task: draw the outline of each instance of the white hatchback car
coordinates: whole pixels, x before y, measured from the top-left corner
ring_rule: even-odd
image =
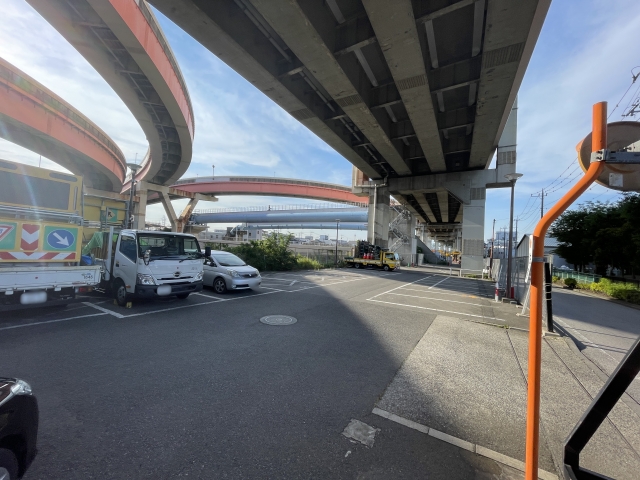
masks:
[[[204,276],[203,281],[204,285],[213,287],[214,291],[219,294],[225,293],[228,290],[250,289],[260,287],[262,279],[258,270],[248,265],[241,259],[235,255],[229,252],[215,250],[211,252],[211,257],[205,260],[204,265]]]

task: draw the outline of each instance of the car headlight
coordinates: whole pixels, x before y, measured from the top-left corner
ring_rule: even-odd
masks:
[[[260,277],[260,273],[257,269],[255,272],[255,274],[258,276],[256,277]]]
[[[203,276],[203,271],[201,271],[197,273],[195,277],[195,281],[197,281],[202,280]]]
[[[13,395],[32,395],[32,390],[30,385],[26,382],[22,380],[17,380],[14,385],[11,386],[11,391]]]
[[[137,284],[144,285],[156,285],[155,279],[154,279],[152,275],[144,274],[137,274]]]
[[[240,276],[237,271],[230,269],[228,269],[227,272],[231,277],[238,277]]]

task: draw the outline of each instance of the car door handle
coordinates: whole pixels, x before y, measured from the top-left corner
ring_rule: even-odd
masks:
[[[116,261],[116,262],[115,266],[118,267],[120,266],[119,261]]]

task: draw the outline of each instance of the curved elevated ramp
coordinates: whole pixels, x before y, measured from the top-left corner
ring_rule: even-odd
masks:
[[[121,98],[140,124],[149,142],[149,149],[138,177],[155,184],[168,185],[179,179],[187,169],[191,161],[194,132],[193,110],[186,86],[178,65],[154,15],[143,0],[27,0],[57,31],[71,43],[100,74]]]
[[[353,194],[351,187],[331,183],[271,177],[259,177],[236,176],[232,177],[203,177],[183,179],[173,184],[174,188],[193,193],[211,194],[216,196],[223,195],[254,195],[292,197],[327,201],[341,203],[361,203],[367,199]]]
[[[120,191],[126,174],[126,162],[123,154],[109,136],[76,109],[32,78],[0,57],[0,136],[5,139],[44,156],[73,172],[83,176],[87,185],[100,190]]]

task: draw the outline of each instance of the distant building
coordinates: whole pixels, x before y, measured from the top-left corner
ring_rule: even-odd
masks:
[[[319,240],[324,241],[329,240],[329,236],[327,235],[320,235],[319,238]]]

